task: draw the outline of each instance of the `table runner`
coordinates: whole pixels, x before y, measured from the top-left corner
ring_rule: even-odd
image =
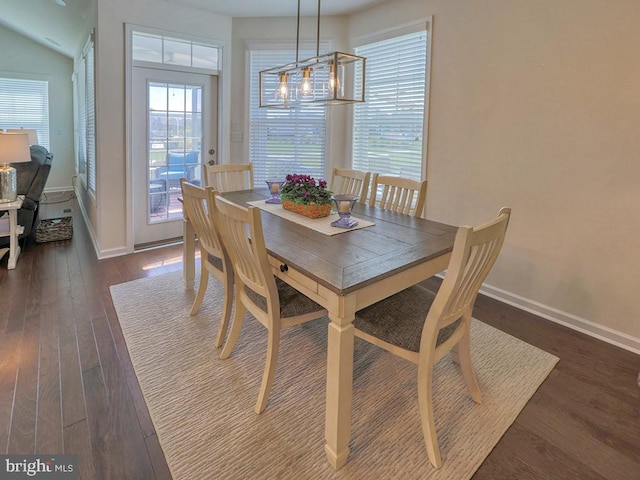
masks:
[[[284,209],[281,204],[268,204],[263,200],[247,202],[249,204],[258,207],[263,210],[291,221],[326,235],[330,236],[374,225],[376,223],[353,216],[351,217],[358,221],[358,225],[348,229],[331,226],[331,223],[339,218],[337,213],[331,215],[327,217],[312,219],[296,213]]]

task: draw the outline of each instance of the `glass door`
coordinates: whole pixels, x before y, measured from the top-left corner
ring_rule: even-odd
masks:
[[[180,178],[184,178],[197,185],[204,185],[203,164],[211,160],[209,152],[215,152],[216,115],[215,94],[216,76],[141,68],[135,67],[134,72],[133,156],[134,244],[138,247],[151,243],[158,243],[180,237],[182,233],[182,206],[180,202]],[[135,95],[136,91],[143,95]]]

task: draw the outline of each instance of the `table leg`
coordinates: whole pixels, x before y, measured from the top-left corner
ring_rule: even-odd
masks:
[[[10,248],[7,269],[15,269],[18,257],[20,253],[20,248],[18,239],[17,222],[17,210],[13,209],[14,210],[9,210],[10,234]]]
[[[193,289],[195,276],[195,232],[191,223],[185,215],[183,222],[183,278],[186,289]]]
[[[331,322],[328,327],[327,387],[326,394],[325,452],[329,462],[336,470],[341,468],[346,462],[349,454],[349,444],[351,425],[352,397],[354,334],[355,329],[352,324],[354,317],[353,313],[342,318],[330,313]]]

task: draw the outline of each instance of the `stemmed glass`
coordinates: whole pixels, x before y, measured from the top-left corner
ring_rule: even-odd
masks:
[[[352,207],[359,198],[358,196],[345,194],[337,194],[332,197],[332,199],[335,204],[339,217],[339,219],[331,223],[332,226],[342,228],[351,228],[357,225],[357,221],[351,218]]]

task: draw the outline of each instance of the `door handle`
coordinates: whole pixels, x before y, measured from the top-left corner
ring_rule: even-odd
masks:
[[[215,158],[210,158],[209,162],[208,160],[208,165],[215,165],[216,163],[216,162]],[[216,153],[216,152],[214,148],[211,148],[208,150],[208,154],[212,156]]]

